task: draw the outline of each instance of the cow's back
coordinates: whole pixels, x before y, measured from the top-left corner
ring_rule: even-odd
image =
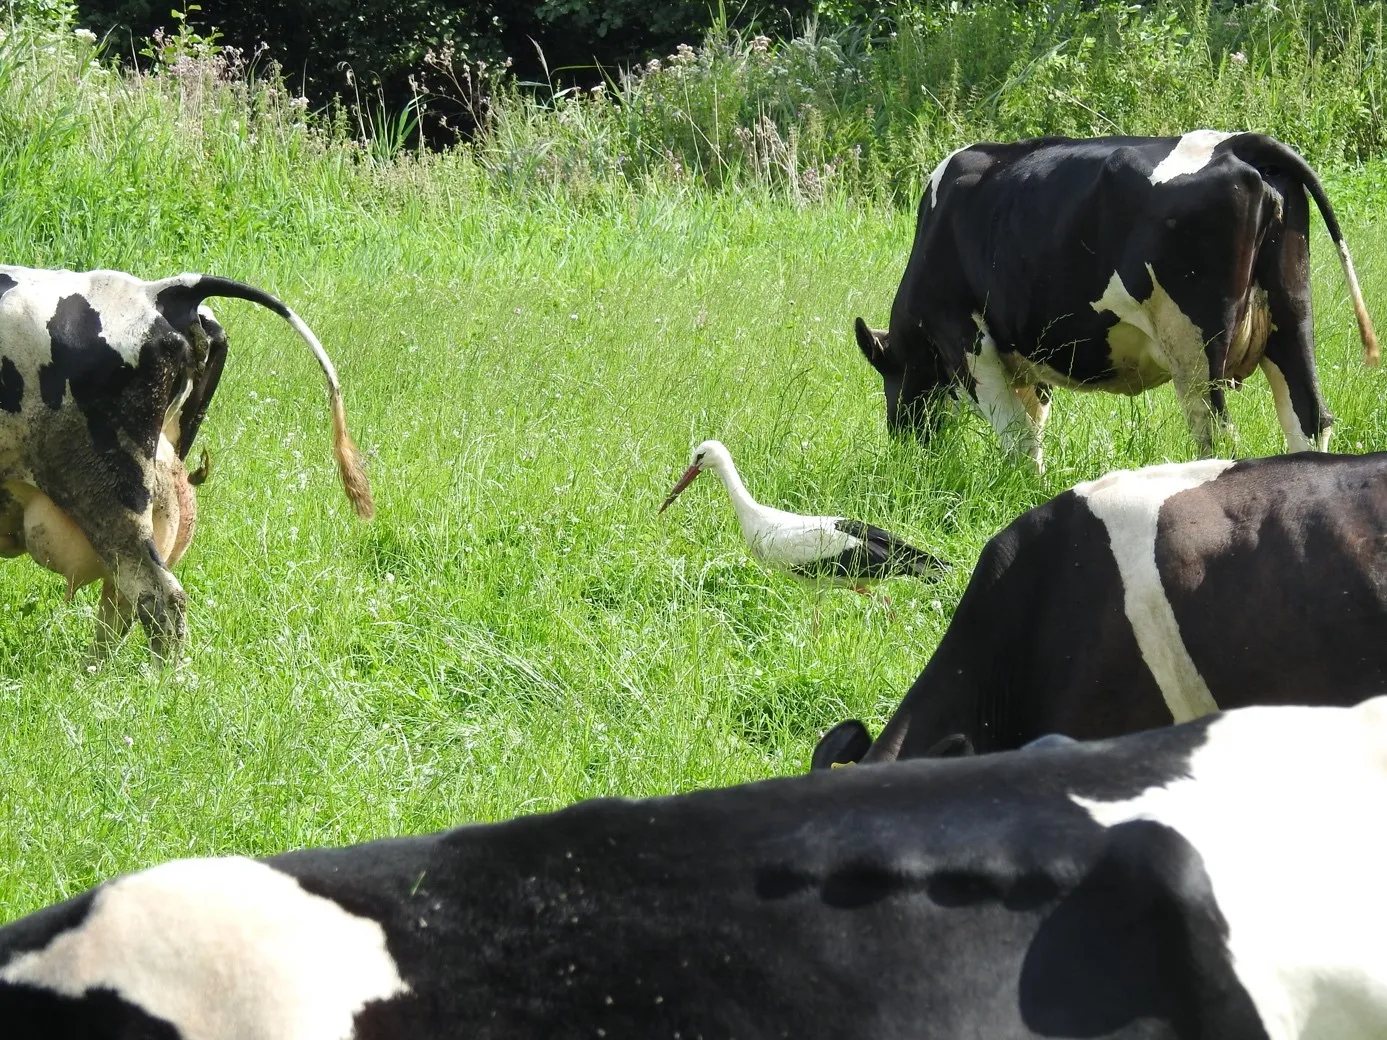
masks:
[[[1387,688],[1387,568],[1387,453],[1358,456],[1303,454],[1237,462],[1213,482],[1171,497],[1161,508],[1155,559],[1185,647],[1220,708],[1287,703],[1352,705]]]
[[[233,1037],[314,1006],[335,1017],[354,1006],[354,1034],[364,1038],[737,1036],[742,1037],[1139,1037],[1148,1040],[1203,1035],[1262,1040],[1259,1025],[1228,961],[1197,853],[1177,832],[1156,823],[1108,827],[1072,795],[1108,803],[1169,783],[1183,772],[1203,733],[1191,729],[1143,735],[1119,751],[1095,745],[963,761],[857,769],[643,802],[593,801],[556,814],[420,838],[290,854],[261,863],[245,860],[182,861],[106,885],[95,908],[29,929],[18,959],[9,944],[15,929],[0,930],[0,1009],[17,1040],[49,1035],[16,1012],[53,1010],[52,985],[103,960],[105,1000],[142,993],[125,1019],[145,1025],[151,1003],[186,1036]],[[216,967],[221,988],[185,1005],[174,999],[186,981]],[[154,923],[173,905],[180,922],[120,932],[123,900]],[[70,996],[61,1007],[74,1015],[97,998]]]

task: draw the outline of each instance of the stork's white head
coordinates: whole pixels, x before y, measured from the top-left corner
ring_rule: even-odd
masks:
[[[686,487],[704,470],[711,470],[725,479],[726,473],[735,472],[730,454],[724,445],[718,440],[706,440],[698,445],[692,452],[690,464],[660,508],[659,512],[663,512]]]

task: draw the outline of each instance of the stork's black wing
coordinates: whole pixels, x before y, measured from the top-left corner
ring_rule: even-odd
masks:
[[[851,580],[881,579],[896,576],[911,576],[926,579],[936,578],[950,565],[883,529],[857,520],[839,518],[835,525],[838,530],[858,540],[858,544],[842,553],[796,569],[806,577],[833,577]]]

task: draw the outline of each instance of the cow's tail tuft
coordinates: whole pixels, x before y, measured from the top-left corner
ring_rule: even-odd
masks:
[[[1340,238],[1336,244],[1349,289],[1364,349],[1364,364],[1370,366],[1377,366],[1380,361],[1380,351],[1372,322],[1367,312],[1352,259],[1346,241]]]
[[[187,327],[196,317],[196,309],[206,298],[217,297],[236,298],[259,304],[275,312],[289,323],[312,350],[327,379],[332,417],[334,454],[345,491],[356,513],[366,520],[374,517],[374,503],[359,451],[348,430],[345,409],[335,366],[313,332],[297,314],[271,294],[240,282],[215,276],[185,274],[153,284],[159,308],[177,329]]]
[[[361,462],[359,450],[347,428],[345,410],[340,391],[334,389],[331,402],[333,426],[334,452],[345,491],[357,514],[364,519],[373,519],[375,510],[371,489]]]
[[[357,514],[365,520],[374,517],[374,504],[368,480],[361,462],[359,450],[348,430],[345,409],[335,367],[316,337],[304,322],[291,310],[285,307],[285,317],[312,349],[327,379],[332,417],[334,454],[345,491]]]
[[[1229,142],[1232,153],[1259,169],[1269,165],[1279,165],[1293,172],[1315,203],[1338,252],[1353,306],[1363,347],[1364,365],[1375,366],[1380,363],[1380,352],[1373,324],[1368,314],[1352,258],[1333,209],[1316,173],[1300,155],[1286,144],[1266,135],[1256,134],[1240,134]]]

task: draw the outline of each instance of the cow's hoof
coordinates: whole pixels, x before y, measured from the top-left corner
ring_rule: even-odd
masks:
[[[152,664],[158,668],[163,669],[178,663],[186,634],[180,617],[177,624],[172,631],[161,629],[151,630],[149,638],[149,644]]]
[[[154,663],[161,668],[176,661],[186,633],[186,624],[183,603],[176,597],[161,597],[151,592],[140,597],[137,608],[137,615],[148,636],[151,656]]]
[[[179,645],[166,638],[157,637],[150,640],[150,661],[151,667],[157,670],[164,670],[171,664],[176,662],[179,649]]]

